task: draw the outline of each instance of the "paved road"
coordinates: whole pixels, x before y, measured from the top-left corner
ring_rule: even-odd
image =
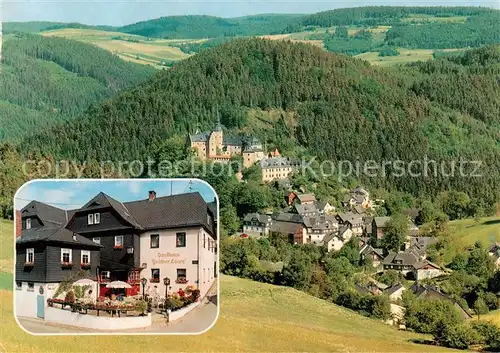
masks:
[[[152,326],[145,328],[127,330],[113,331],[98,331],[69,326],[50,324],[41,319],[23,318],[19,318],[19,321],[26,330],[32,333],[42,334],[55,333],[84,333],[101,332],[124,333],[198,333],[202,332],[212,325],[216,320],[218,308],[217,293],[217,287],[215,284],[208,292],[201,305],[194,309],[183,317],[171,323],[167,323],[165,318],[161,315],[153,314],[153,322]]]

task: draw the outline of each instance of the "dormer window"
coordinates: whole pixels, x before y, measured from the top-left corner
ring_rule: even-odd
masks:
[[[26,219],[26,229],[31,229],[31,219],[27,218],[29,219]]]
[[[94,214],[88,214],[88,225],[100,224],[100,213],[96,213]]]

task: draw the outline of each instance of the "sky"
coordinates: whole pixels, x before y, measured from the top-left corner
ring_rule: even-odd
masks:
[[[422,6],[446,5],[451,6],[485,6],[495,8],[500,8],[500,0],[345,0],[336,1],[276,0],[148,0],[20,0],[0,0],[0,20],[7,21],[36,21],[77,22],[92,25],[104,25],[119,26],[164,16],[177,15],[210,15],[222,17],[235,17],[255,14],[270,13],[312,13],[336,8],[375,5]]]
[[[73,209],[78,208],[84,205],[101,191],[121,202],[125,202],[138,200],[147,199],[149,190],[155,190],[158,197],[171,195],[171,189],[173,194],[178,194],[190,192],[189,187],[189,179],[179,179],[172,181],[167,181],[144,179],[133,179],[116,181],[112,180],[96,180],[75,179],[71,180],[38,180],[23,185],[18,191],[15,196],[15,209],[20,210],[34,199],[62,209]],[[191,187],[191,192],[199,192],[207,202],[212,202],[216,194],[211,187],[203,181],[197,180],[193,180]]]

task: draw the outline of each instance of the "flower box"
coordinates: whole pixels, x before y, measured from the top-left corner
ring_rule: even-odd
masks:
[[[184,278],[179,278],[181,279],[176,279],[175,283],[180,284],[187,284],[188,282],[188,280]]]
[[[152,278],[150,279],[150,283],[159,283],[160,281],[159,277],[158,279]]]
[[[91,268],[91,264],[89,263],[81,263],[80,266],[82,269],[89,269]]]
[[[34,262],[25,262],[24,265],[24,267],[34,267]]]
[[[72,262],[61,262],[61,267],[64,268],[72,268],[73,266]]]
[[[122,250],[123,249],[123,245],[115,245],[113,248],[113,249],[118,250]]]

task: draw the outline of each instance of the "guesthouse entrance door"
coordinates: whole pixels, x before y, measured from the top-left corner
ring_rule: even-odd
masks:
[[[45,303],[44,296],[42,295],[38,295],[37,298],[37,317],[40,318],[44,319],[44,311]]]

